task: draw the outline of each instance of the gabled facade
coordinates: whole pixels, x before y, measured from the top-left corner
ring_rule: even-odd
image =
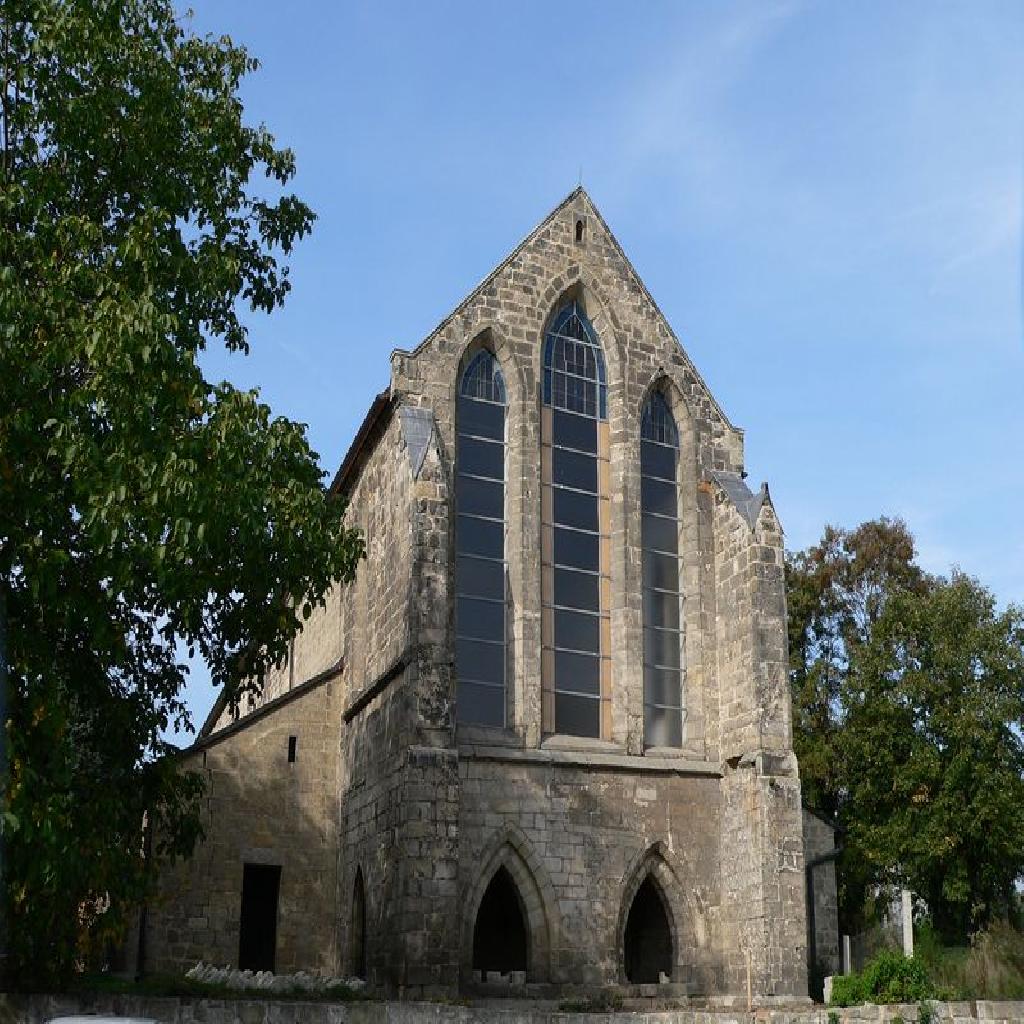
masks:
[[[349,497],[349,519],[365,531],[368,554],[353,585],[337,589],[297,638],[289,664],[267,681],[261,703],[238,716],[218,706],[186,761],[211,777],[208,837],[191,864],[168,874],[164,901],[149,914],[150,966],[177,969],[197,961],[362,974],[381,992],[415,995],[523,985],[534,992],[661,983],[663,993],[771,1002],[806,997],[806,931],[800,786],[790,731],[782,531],[765,486],[753,494],[744,482],[743,435],[726,418],[590,200],[577,189],[417,348],[392,353],[390,387],[376,400],[332,486]]]

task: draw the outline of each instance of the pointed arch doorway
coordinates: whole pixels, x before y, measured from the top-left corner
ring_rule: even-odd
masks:
[[[506,868],[502,866],[497,869],[483,895],[474,925],[472,967],[486,976],[486,972],[493,971],[504,973],[527,970],[529,962],[529,930],[520,895],[514,880]]]
[[[663,894],[652,875],[648,874],[637,889],[628,912],[623,940],[624,973],[628,982],[632,984],[658,983],[663,975],[671,981],[673,977],[674,949],[672,929]]]
[[[525,973],[525,983],[532,984],[549,982],[552,969],[552,949],[557,948],[560,928],[555,892],[540,860],[524,836],[511,828],[498,833],[477,859],[482,866],[463,894],[460,966],[462,984],[470,986],[486,979],[486,971]]]

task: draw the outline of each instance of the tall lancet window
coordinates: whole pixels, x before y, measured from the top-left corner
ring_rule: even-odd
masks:
[[[505,438],[506,388],[494,355],[483,349],[474,357],[461,378],[457,406],[456,475],[456,603],[455,618],[457,697],[457,717],[460,722],[502,727],[506,724],[506,572],[505,549]]]
[[[609,738],[611,669],[610,626],[610,548],[609,435],[605,362],[597,338],[581,307],[573,301],[557,313],[544,341],[541,469],[542,473],[542,723],[544,732]]]
[[[679,446],[678,431],[665,397],[654,391],[643,409],[641,424],[641,473],[644,657],[644,723],[645,743],[647,747],[680,746],[682,742],[683,710],[683,631],[679,533],[678,484]]]

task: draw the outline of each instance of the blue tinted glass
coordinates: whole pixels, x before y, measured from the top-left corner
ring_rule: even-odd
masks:
[[[598,531],[598,500],[595,495],[553,488],[553,517],[556,524],[594,531]]]
[[[503,603],[462,597],[458,597],[456,607],[456,634],[460,637],[504,642],[504,619],[505,609]]]
[[[497,727],[503,727],[505,718],[505,696],[503,687],[486,686],[460,681],[457,688],[457,705],[456,712],[459,722]]]
[[[600,696],[600,660],[598,656],[556,651],[554,653],[555,667],[554,690]]]
[[[599,577],[593,574],[558,568],[554,568],[554,601],[556,605],[595,611],[599,611]]]
[[[505,404],[506,397],[504,380],[493,353],[483,350],[476,354],[464,372],[460,387],[460,396]]]
[[[645,589],[643,593],[643,621],[646,626],[674,629],[678,629],[680,625],[680,600],[678,594],[669,592],[655,591]]]
[[[556,409],[566,409],[593,417],[606,418],[606,400],[604,394],[606,375],[603,354],[594,332],[581,307],[572,301],[555,315],[545,338],[544,349],[544,402]]]
[[[600,701],[594,698],[555,693],[555,708],[556,730],[561,734],[591,737],[600,737]]]
[[[458,593],[503,600],[505,594],[504,585],[505,566],[500,562],[460,555],[457,559],[457,582],[456,589]]]
[[[597,493],[597,461],[594,456],[555,447],[552,451],[552,478],[554,483],[592,492]]]
[[[459,433],[482,436],[500,441],[504,440],[504,407],[486,402],[460,397],[457,412]]]
[[[645,548],[655,549],[675,555],[678,551],[678,520],[644,515],[642,522],[642,541]]]
[[[461,473],[486,477],[498,480],[504,480],[504,443],[472,439],[460,435],[458,441],[457,460],[458,468]]]
[[[678,433],[674,419],[664,396],[659,392],[654,392],[649,396],[643,411],[641,421],[641,435],[643,439],[658,442],[662,444],[678,447]]]
[[[468,639],[456,638],[456,667],[457,675],[460,680],[475,680],[500,685],[504,684],[504,671],[505,649],[503,645],[487,643]]]
[[[500,481],[483,480],[459,474],[456,483],[456,492],[458,513],[477,515],[498,519],[504,518],[504,487]]]
[[[596,571],[599,569],[599,539],[597,535],[581,533],[565,529],[554,528],[554,562],[559,565]]]
[[[580,651],[600,652],[599,618],[595,615],[589,615],[585,613],[556,609],[554,613],[554,643],[556,647]]]
[[[595,419],[556,409],[552,418],[552,439],[554,444],[593,453],[597,452],[597,425]]]
[[[478,519],[460,515],[457,519],[456,534],[457,551],[462,554],[479,555],[496,559],[502,559],[504,548],[504,523]]]
[[[681,645],[680,634],[675,631],[666,631],[644,628],[644,659],[645,665],[678,669],[681,664]]]
[[[653,513],[669,516],[676,516],[678,511],[677,504],[677,491],[676,484],[647,477],[643,477],[641,481],[641,488],[642,508],[644,512]]]
[[[677,453],[675,449],[646,441],[641,443],[641,470],[642,474],[676,482],[676,471]]]

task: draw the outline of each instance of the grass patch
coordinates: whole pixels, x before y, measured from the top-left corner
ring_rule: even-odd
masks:
[[[931,1024],[932,1015],[926,1001],[934,999],[949,1001],[984,999],[997,1000],[1024,1000],[1024,933],[1007,923],[994,923],[989,929],[974,936],[970,946],[945,947],[927,925],[919,929],[916,936],[914,957],[906,958],[901,953],[887,950],[877,953],[860,973],[833,977],[831,1005],[850,1006],[865,1003],[920,1003],[918,1024]]]
[[[916,952],[932,979],[941,998],[951,1000],[991,999],[1017,1000],[1024,999],[1024,934],[1006,923],[996,923],[974,937],[971,945],[962,947],[944,947],[929,927],[922,928],[916,942]]]

